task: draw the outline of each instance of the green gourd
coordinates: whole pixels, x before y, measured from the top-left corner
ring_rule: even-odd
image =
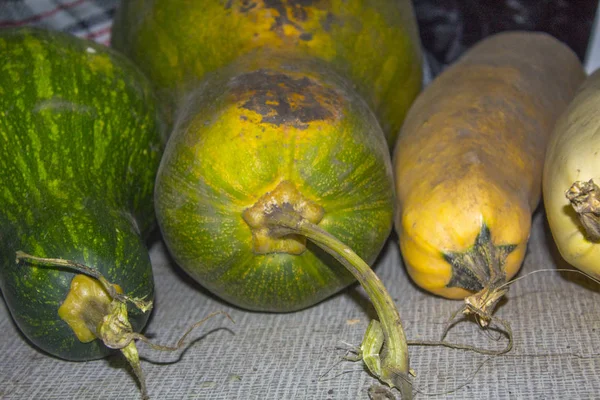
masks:
[[[155,222],[153,204],[154,181],[163,147],[153,93],[146,79],[130,61],[111,49],[64,33],[31,28],[0,30],[0,289],[14,320],[27,339],[44,352],[66,360],[91,360],[104,357],[114,350],[107,346],[129,338],[146,325],[154,292],[152,269],[145,240]],[[123,317],[127,324],[119,327],[114,335],[101,330],[115,325],[103,325],[103,317]],[[120,348],[140,373],[135,345],[133,341]],[[127,306],[129,299],[142,308]]]

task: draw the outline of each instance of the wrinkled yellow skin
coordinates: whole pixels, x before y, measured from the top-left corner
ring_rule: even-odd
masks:
[[[597,135],[600,130],[600,72],[597,71],[586,80],[567,109],[561,116],[552,134],[548,147],[544,170],[543,188],[545,209],[552,235],[562,256],[567,262],[595,278],[600,279],[600,244],[588,239],[585,232],[567,198],[564,194],[575,181],[587,181],[593,178],[596,184],[600,184],[600,140]]]
[[[556,117],[566,106],[584,75],[583,70],[576,56],[565,46],[544,34],[510,33],[497,35],[481,42],[441,75],[419,96],[408,114],[395,150],[394,161],[398,205],[396,223],[402,255],[409,273],[417,285],[433,293],[449,298],[461,299],[481,289],[449,285],[455,269],[443,256],[450,253],[463,253],[471,249],[484,223],[489,229],[493,249],[515,246],[498,268],[506,281],[516,274],[522,262],[530,232],[531,216],[540,199],[542,167],[546,143]],[[487,287],[490,282],[480,281],[480,287]]]

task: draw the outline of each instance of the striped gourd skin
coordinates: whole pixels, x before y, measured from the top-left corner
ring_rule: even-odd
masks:
[[[264,0],[252,1],[210,0],[198,1],[176,0],[131,0],[122,3],[113,27],[113,45],[132,58],[151,79],[163,95],[174,101],[192,84],[207,73],[230,63],[240,56],[254,49],[265,48],[289,51],[297,55],[312,56],[325,60],[339,73],[349,78],[374,111],[391,146],[394,142],[408,108],[421,88],[421,58],[419,40],[411,2],[407,0]]]
[[[324,216],[319,226],[342,240],[368,262],[373,262],[391,231],[394,197],[390,158],[383,134],[370,110],[353,91],[321,67],[299,61],[281,62],[272,57],[262,57],[258,64],[241,62],[213,76],[188,99],[168,143],[158,174],[155,200],[159,225],[169,249],[179,265],[205,287],[227,301],[247,309],[280,312],[298,310],[317,303],[353,282],[353,278],[338,262],[309,243],[306,251],[299,255],[284,253],[256,254],[253,250],[252,232],[241,214],[283,181],[291,181],[303,196],[324,208]]]
[[[59,318],[57,311],[67,294],[73,274],[64,270],[15,265],[15,251],[20,250],[36,256],[69,259],[94,267],[132,296],[153,296],[153,281],[150,261],[143,239],[154,223],[152,195],[154,180],[162,149],[152,94],[143,76],[127,60],[106,48],[62,33],[22,28],[0,32],[0,172],[0,288],[16,323],[28,339],[44,351],[65,359],[84,360],[102,357],[109,351],[97,340],[87,344],[79,342],[68,325]],[[141,329],[149,316],[131,309],[131,321],[135,329]]]

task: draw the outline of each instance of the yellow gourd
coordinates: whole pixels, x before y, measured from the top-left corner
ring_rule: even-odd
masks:
[[[395,149],[394,162],[398,206],[395,224],[404,261],[410,275],[417,285],[435,294],[454,299],[466,298],[466,310],[476,314],[481,325],[489,323],[493,307],[506,291],[505,282],[517,273],[524,257],[530,232],[531,216],[540,199],[543,160],[548,137],[559,114],[567,105],[584,76],[582,66],[573,52],[549,35],[530,32],[511,32],[494,35],[477,44],[456,63],[445,71],[419,96],[408,114]]]

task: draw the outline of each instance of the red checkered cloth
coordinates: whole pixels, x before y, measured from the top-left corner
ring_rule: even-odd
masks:
[[[113,16],[119,0],[0,0],[0,29],[10,27],[29,25],[38,26],[63,31],[107,45],[109,44]]]

